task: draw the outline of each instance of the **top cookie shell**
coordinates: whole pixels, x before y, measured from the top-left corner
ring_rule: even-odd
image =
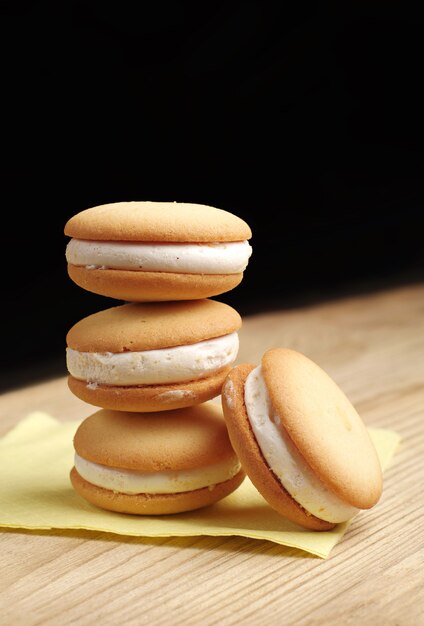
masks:
[[[252,237],[252,233],[246,222],[230,212],[207,205],[171,202],[143,202],[133,201],[105,204],[87,209],[71,217],[65,226],[65,235],[80,239],[104,241],[177,242],[220,242],[243,241]]]
[[[139,414],[106,410],[100,410],[84,420],[77,429],[74,439],[74,446],[77,453],[87,460],[107,466],[149,472],[172,470],[190,470],[233,459],[235,454],[229,440],[226,425],[219,405],[211,402],[207,402],[197,406],[158,413],[147,413]]]
[[[142,351],[191,344],[221,336],[237,331],[243,323],[238,312],[227,304],[214,300],[204,299],[191,301],[156,303],[130,303],[107,309],[93,314],[77,322],[69,331],[66,338],[68,347],[82,352],[110,352],[117,353],[129,351]]]
[[[379,499],[382,489],[382,471],[376,452],[364,423],[351,403],[334,381],[319,366],[302,354],[288,349],[271,349],[264,354],[262,360],[262,372],[274,410],[279,415],[282,425],[305,460],[324,483],[343,500],[354,506],[364,509],[372,507]]]

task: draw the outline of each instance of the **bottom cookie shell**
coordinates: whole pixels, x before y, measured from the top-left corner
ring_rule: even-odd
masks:
[[[228,366],[219,372],[204,378],[183,383],[167,385],[130,386],[126,387],[92,384],[77,379],[72,376],[68,376],[68,386],[72,393],[80,399],[92,405],[107,409],[134,412],[155,412],[183,408],[200,404],[220,395],[223,383],[232,366]]]
[[[89,269],[85,267],[68,264],[68,272],[71,279],[79,286],[91,292],[121,300],[133,302],[147,302],[179,300],[191,300],[209,298],[231,290],[239,284],[243,277],[243,273],[227,274],[209,274],[157,272],[110,269]]]
[[[87,481],[80,476],[74,467],[70,474],[71,482],[76,492],[90,503],[100,508],[121,513],[140,515],[161,515],[172,514],[190,511],[210,505],[220,500],[237,489],[246,477],[241,469],[234,477],[211,488],[207,487],[193,491],[171,494],[140,494],[130,495],[116,492],[99,487]]]

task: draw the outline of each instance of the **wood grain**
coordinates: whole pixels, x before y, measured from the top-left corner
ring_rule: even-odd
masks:
[[[238,362],[257,362],[266,347],[288,346],[306,353],[332,375],[355,404],[367,424],[395,429],[402,435],[402,444],[385,477],[385,491],[378,507],[356,518],[343,540],[325,561],[272,543],[238,538],[180,538],[160,539],[120,538],[102,533],[5,531],[0,534],[1,573],[0,578],[0,623],[7,625],[118,624],[143,625],[283,624],[287,626],[305,624],[416,626],[424,625],[424,520],[424,285],[414,285],[298,309],[271,312],[244,318]],[[4,433],[31,410],[41,409],[62,420],[83,418],[94,410],[71,395],[63,378],[4,394],[0,400],[0,433]]]

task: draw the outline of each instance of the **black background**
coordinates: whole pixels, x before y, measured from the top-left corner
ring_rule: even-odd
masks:
[[[422,280],[424,266],[423,241],[423,20],[405,3],[316,3],[313,8],[285,2],[192,2],[119,3],[103,2],[1,2],[2,201],[1,224],[2,315],[1,388],[9,388],[49,375],[65,373],[64,350],[66,330],[82,317],[116,303],[77,288],[66,275],[64,224],[72,214],[96,204],[125,200],[174,200],[209,204],[234,212],[252,225],[254,253],[240,287],[217,298],[237,307],[241,315],[403,282]]]

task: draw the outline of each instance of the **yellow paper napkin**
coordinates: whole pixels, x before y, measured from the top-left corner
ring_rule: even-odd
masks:
[[[79,423],[74,421],[62,423],[46,414],[38,412],[31,414],[0,440],[0,527],[32,529],[82,529],[134,536],[155,537],[208,535],[213,536],[239,536],[266,540],[303,550],[323,558],[327,557],[333,547],[341,538],[347,529],[348,523],[341,524],[331,531],[313,532],[301,528],[291,523],[273,511],[247,478],[238,490],[217,504],[196,511],[166,516],[134,516],[104,511],[89,504],[73,491],[69,478],[69,472],[73,464],[73,436]],[[400,439],[396,432],[380,429],[369,429],[377,449],[383,468],[387,466],[395,451]]]

